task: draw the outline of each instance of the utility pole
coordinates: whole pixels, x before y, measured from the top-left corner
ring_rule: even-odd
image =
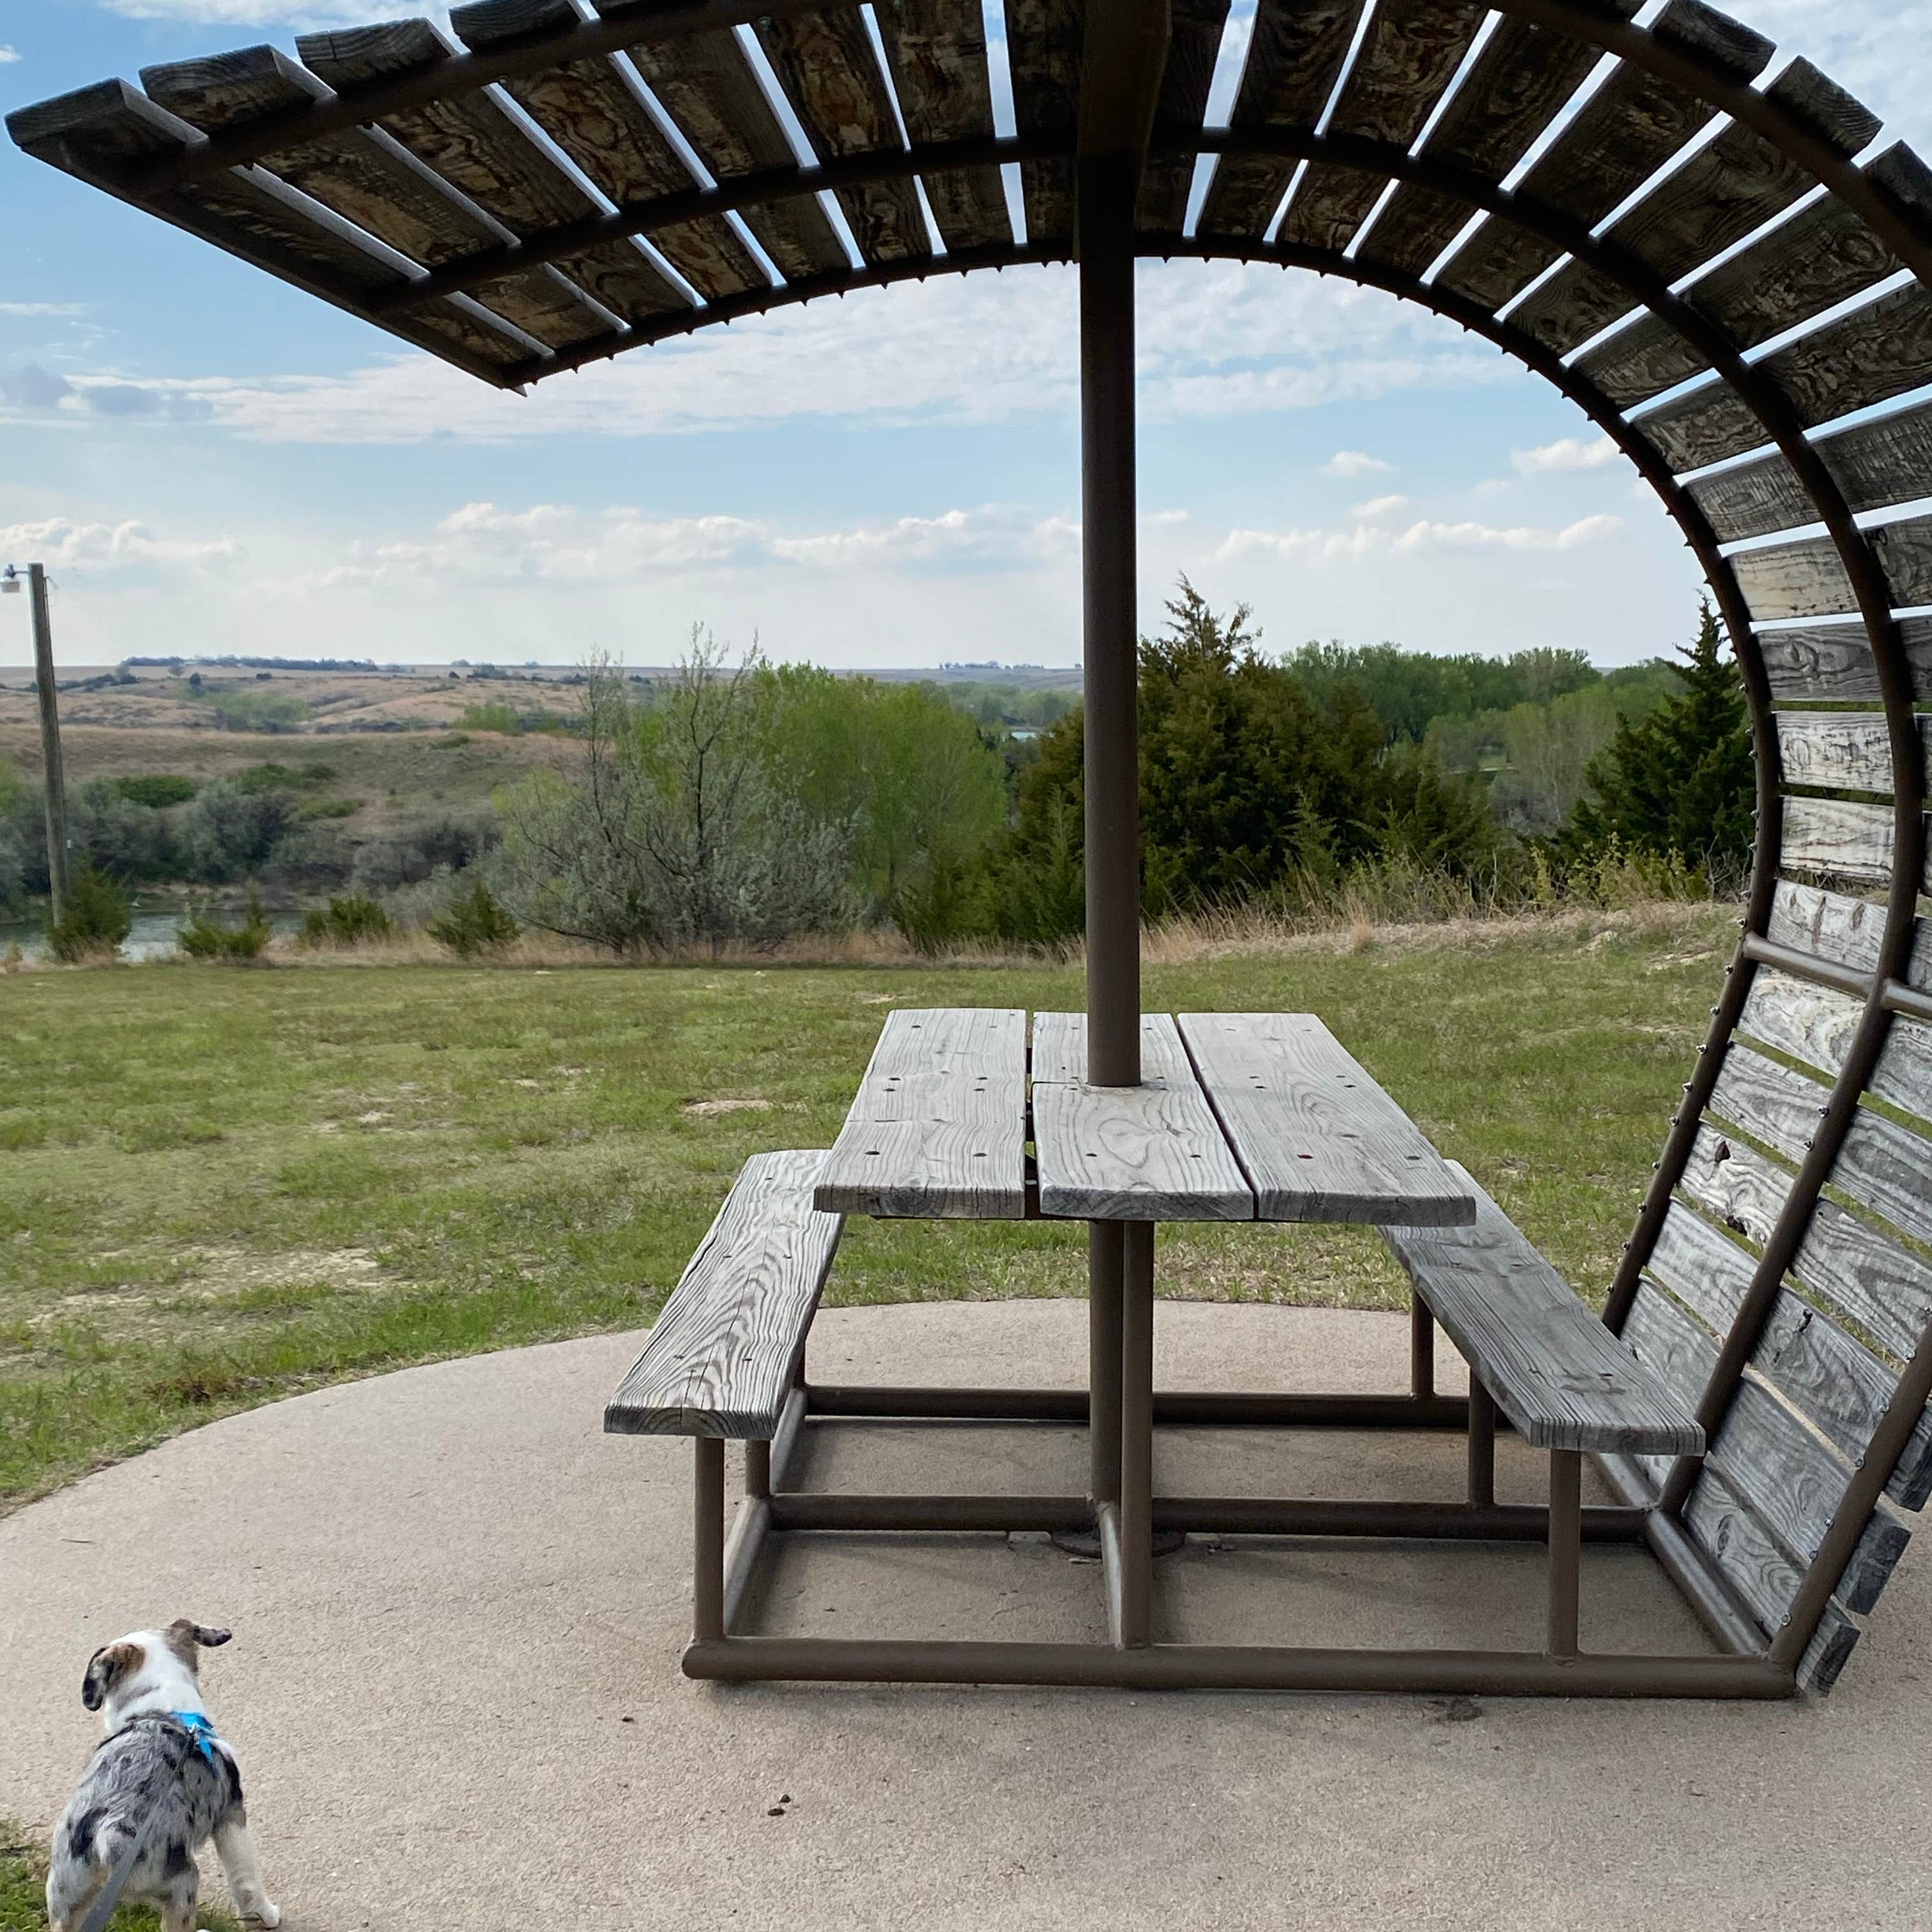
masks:
[[[26,567],[34,645],[37,689],[42,741],[46,826],[52,922],[57,926],[66,914],[70,889],[64,768],[59,733],[47,586],[44,566],[32,562]],[[17,574],[10,566],[5,573],[4,587],[10,591],[17,589]]]

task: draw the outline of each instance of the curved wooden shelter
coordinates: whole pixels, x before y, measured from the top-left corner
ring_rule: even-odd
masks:
[[[1609,1325],[1695,1409],[1707,1451],[1606,1468],[1712,1628],[1745,1637],[1786,1684],[1828,1685],[1845,1661],[1932,1485],[1932,946],[1922,934],[1932,618],[1932,172],[1825,75],[1697,0],[1671,0],[1643,26],[1630,0],[1260,0],[1228,125],[1204,124],[1227,0],[1004,0],[1013,131],[999,133],[982,0],[485,0],[454,10],[458,48],[422,20],[341,31],[149,70],[17,112],[8,130],[23,149],[500,387],[513,388],[701,328],[847,290],[979,268],[1072,259],[1081,269],[1088,763],[1089,1078],[1103,1086],[1139,1083],[1132,358],[1135,259],[1228,256],[1334,274],[1420,303],[1490,340],[1568,395],[1638,467],[1697,555],[1740,662],[1756,731],[1757,858],[1738,950],[1609,1300]],[[1120,1279],[1120,1227],[1094,1222],[1094,1282]],[[1012,220],[1001,170],[1017,166],[1024,221]]]

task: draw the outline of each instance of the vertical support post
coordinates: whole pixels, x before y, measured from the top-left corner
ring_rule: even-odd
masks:
[[[1124,1223],[1098,1220],[1088,1222],[1090,1367],[1089,1380],[1090,1493],[1094,1503],[1120,1501],[1121,1464],[1122,1311]]]
[[[752,1498],[769,1498],[771,1491],[772,1443],[752,1441],[745,1444],[745,1495]]]
[[[44,566],[33,562],[28,568],[43,758],[46,827],[52,921],[57,925],[64,916],[70,895],[70,884],[64,768],[59,732],[47,586]]]
[[[1138,807],[1137,659],[1138,645],[1133,218],[1140,169],[1138,156],[1108,155],[1082,159],[1078,166],[1082,448],[1085,887],[1088,1082],[1097,1086],[1130,1087],[1140,1084],[1139,836]]]
[[[1418,1399],[1429,1398],[1435,1394],[1435,1324],[1432,1312],[1420,1293],[1412,1292],[1411,1353],[1412,1394]]]
[[[720,1438],[694,1438],[693,1641],[720,1640],[724,1636],[724,1444]]]
[[[1485,1387],[1472,1375],[1471,1378],[1468,1412],[1468,1500],[1472,1507],[1488,1508],[1495,1503],[1495,1450],[1496,1411],[1493,1400]]]
[[[1154,1224],[1124,1222],[1124,1251],[1122,1282],[1120,1511],[1122,1582],[1120,1642],[1124,1647],[1144,1646],[1152,1642]]]
[[[1581,1452],[1573,1449],[1551,1451],[1548,1530],[1549,1567],[1546,1653],[1553,1658],[1573,1658],[1578,1654],[1581,1551]]]

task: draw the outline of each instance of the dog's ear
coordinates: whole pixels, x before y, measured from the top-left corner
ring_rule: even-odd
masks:
[[[122,1640],[100,1648],[90,1660],[83,1677],[82,1696],[84,1707],[91,1712],[99,1710],[118,1682],[142,1665],[146,1654],[140,1644]]]
[[[177,1618],[168,1628],[166,1635],[170,1649],[192,1670],[195,1667],[196,1647],[218,1647],[230,1641],[232,1633],[229,1629],[201,1624],[188,1618]]]

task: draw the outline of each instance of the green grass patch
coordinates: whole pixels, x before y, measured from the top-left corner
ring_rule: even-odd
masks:
[[[1080,1006],[1078,968],[906,966],[496,971],[411,965],[242,974],[199,966],[15,976],[0,997],[0,1500],[15,1503],[190,1425],[305,1389],[426,1359],[646,1324],[662,1303],[740,1166],[761,1148],[830,1144],[888,1010],[896,1005]],[[1723,909],[1679,905],[1648,914],[1461,928],[1351,952],[1319,944],[1147,968],[1150,1008],[1316,1011],[1449,1156],[1463,1160],[1583,1293],[1605,1290],[1720,981],[1732,934]],[[1059,1224],[919,1225],[853,1222],[827,1298],[833,1304],[1078,1294],[1084,1288],[1083,1230]],[[1373,1307],[1405,1305],[1400,1274],[1367,1230],[1163,1228],[1159,1259],[1163,1292],[1186,1297]]]
[[[46,1872],[46,1848],[9,1821],[0,1819],[0,1932],[46,1932],[44,1893]],[[122,1906],[110,1921],[108,1932],[154,1932],[160,1922],[155,1912],[144,1907]],[[198,1909],[196,1924],[206,1932],[242,1932],[239,1924],[229,1913],[204,1902]]]

